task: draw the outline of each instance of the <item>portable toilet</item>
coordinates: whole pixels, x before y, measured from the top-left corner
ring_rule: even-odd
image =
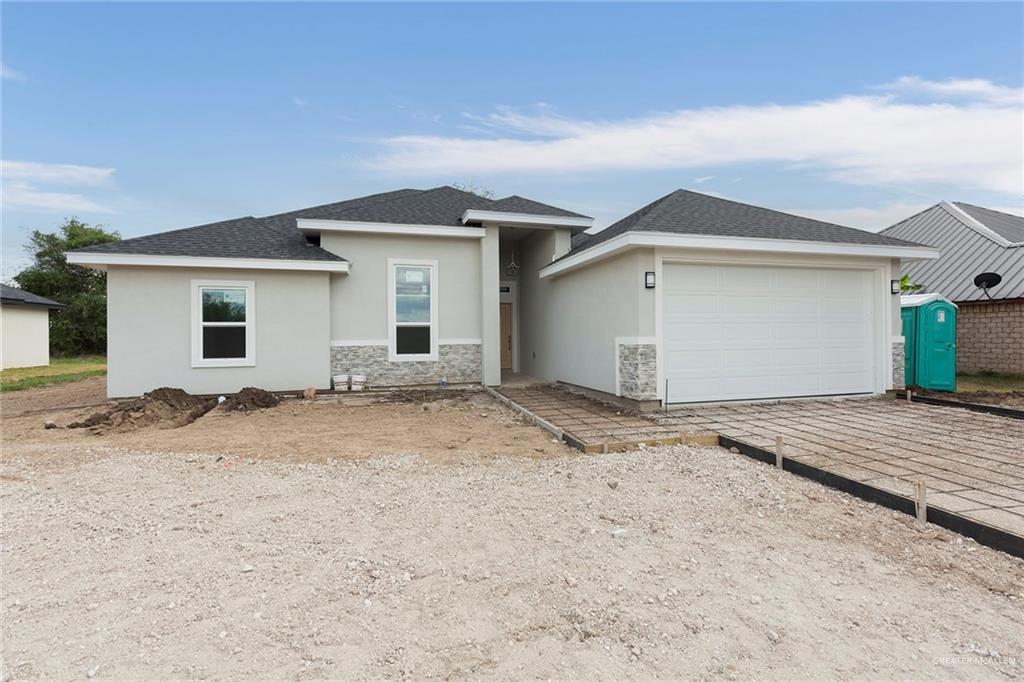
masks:
[[[905,377],[907,386],[915,386],[929,390],[954,392],[956,388],[956,330],[957,306],[940,295],[932,294],[901,295],[902,332],[905,340]]]

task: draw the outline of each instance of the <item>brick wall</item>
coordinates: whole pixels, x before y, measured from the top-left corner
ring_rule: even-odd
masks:
[[[1024,300],[977,303],[959,303],[957,331],[957,372],[975,372],[985,370],[1024,374]]]

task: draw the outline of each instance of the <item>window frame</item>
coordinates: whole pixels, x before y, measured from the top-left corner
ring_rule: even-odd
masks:
[[[191,367],[196,368],[223,367],[251,367],[256,365],[255,350],[255,282],[251,280],[219,280],[204,279],[191,281],[190,291],[191,307]],[[243,289],[245,293],[245,322],[240,324],[229,322],[203,322],[202,317],[202,293],[204,289]],[[213,326],[236,327],[245,326],[245,358],[203,358],[203,328]]]
[[[388,311],[388,353],[390,362],[409,362],[438,361],[439,334],[438,315],[439,304],[438,273],[438,261],[426,259],[388,258],[388,295],[387,299]],[[425,354],[397,354],[397,326],[419,327],[428,326],[423,323],[397,323],[397,297],[396,276],[397,268],[402,266],[415,267],[430,267],[430,352]]]

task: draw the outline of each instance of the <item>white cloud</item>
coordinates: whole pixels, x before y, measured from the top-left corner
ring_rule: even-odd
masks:
[[[936,202],[905,201],[891,202],[875,207],[857,207],[826,209],[806,209],[802,208],[782,209],[786,212],[832,223],[877,232],[893,225],[935,204]]]
[[[303,107],[307,106],[308,102],[306,99],[299,97],[292,97],[291,100],[294,105],[299,107]]]
[[[67,185],[84,185],[93,186],[102,184],[111,178],[116,169],[110,168],[65,164],[54,164],[5,160],[2,163],[2,174],[5,179],[31,182],[40,182]]]
[[[1024,89],[1001,86],[984,79],[960,79],[952,78],[942,81],[927,80],[916,76],[905,76],[878,87],[883,90],[915,95],[930,96],[941,99],[974,99],[994,103],[1021,104],[1024,99]]]
[[[694,179],[694,183],[701,184],[713,179],[715,177],[713,176],[703,176]]]
[[[38,209],[57,211],[74,211],[110,213],[110,209],[78,193],[52,192],[39,190],[31,185],[22,183],[5,183],[2,199],[5,206]]]
[[[65,164],[53,164],[4,160],[0,166],[0,173],[3,179],[3,202],[4,206],[60,211],[112,212],[109,208],[88,197],[76,192],[57,192],[39,185],[75,186],[98,187],[104,185],[113,175],[116,169],[110,168]]]
[[[4,64],[0,63],[0,78],[7,80],[11,80],[24,81],[28,80],[26,75],[18,71],[11,68]]]
[[[616,121],[586,121],[557,116],[545,109],[529,115],[503,109],[474,120],[499,133],[498,137],[403,135],[382,140],[383,151],[368,163],[377,169],[410,174],[476,174],[510,172],[575,172],[702,168],[732,164],[774,162],[786,168],[821,169],[839,181],[860,184],[905,184],[940,183],[1017,194],[1024,188],[1024,132],[1021,125],[1022,108],[1019,100],[1005,100],[999,87],[991,84],[990,98],[963,102],[903,102],[893,92],[872,96],[850,96],[788,105],[768,104],[687,109]]]

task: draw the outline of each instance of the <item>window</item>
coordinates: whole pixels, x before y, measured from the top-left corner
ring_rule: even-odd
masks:
[[[389,259],[389,357],[391,361],[437,361],[437,261]]]
[[[255,343],[254,310],[254,281],[234,281],[192,280],[192,367],[226,367],[255,365],[254,350]]]

